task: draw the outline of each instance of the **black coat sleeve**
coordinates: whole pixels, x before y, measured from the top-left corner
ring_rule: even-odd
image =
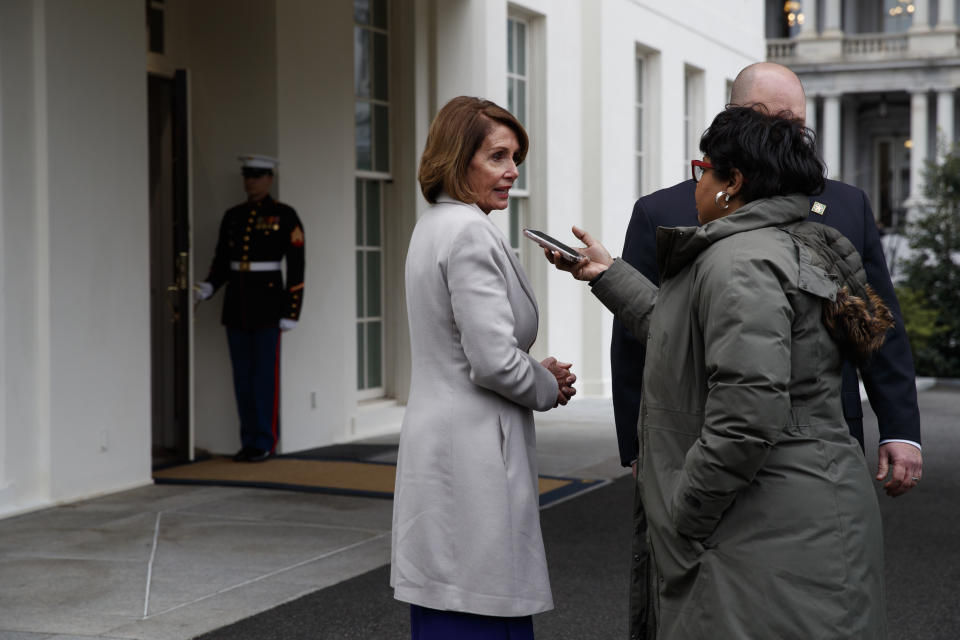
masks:
[[[299,319],[303,301],[304,291],[305,253],[305,238],[302,223],[294,210],[290,208],[287,213],[289,229],[289,243],[285,251],[286,267],[285,302],[281,311],[281,317],[296,321]]]
[[[644,365],[646,335],[639,340],[628,332],[615,317],[613,324],[611,347],[612,392],[617,435],[621,464],[628,467],[637,458],[639,447],[637,430]],[[624,242],[622,259],[637,269],[655,285],[659,284],[656,256],[656,229],[646,209],[645,198],[641,198],[635,204]]]
[[[874,216],[865,194],[861,190],[863,218],[864,239],[862,257],[868,282],[892,311],[896,325],[888,331],[884,345],[865,366],[861,367],[860,372],[871,406],[878,419],[880,440],[899,439],[907,440],[920,444],[920,418],[917,399],[914,364],[899,305],[885,260]]]

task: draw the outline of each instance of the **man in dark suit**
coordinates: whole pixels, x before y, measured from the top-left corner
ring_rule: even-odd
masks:
[[[880,435],[878,481],[886,480],[884,488],[889,497],[902,495],[918,483],[921,476],[920,425],[913,362],[898,303],[881,248],[877,226],[865,192],[855,187],[829,179],[823,193],[811,198],[811,211],[807,220],[824,223],[839,229],[854,245],[861,255],[869,282],[893,312],[896,322],[884,345],[867,366],[860,369],[867,395],[878,419]],[[692,179],[643,197],[636,201],[621,256],[655,284],[659,284],[656,255],[656,227],[698,226],[694,197],[695,183]],[[621,464],[634,467],[638,456],[637,428],[645,354],[644,344],[633,337],[615,319],[611,347],[614,408]],[[784,66],[763,62],[742,69],[734,83],[730,103],[741,105],[763,105],[772,113],[788,111],[805,120],[806,100],[799,78]],[[649,583],[645,517],[638,492],[635,498],[633,558],[630,623],[631,638],[654,638],[655,623]],[[844,362],[842,397],[844,414],[852,435],[863,445],[862,409],[856,368],[850,363]]]
[[[294,209],[273,199],[270,194],[276,160],[267,155],[241,156],[244,189],[248,197],[247,201],[228,210],[222,220],[214,257],[206,280],[196,286],[196,300],[206,300],[224,283],[227,287],[221,322],[226,326],[240,425],[242,447],[233,459],[238,462],[261,462],[273,455],[279,434],[279,411],[280,333],[296,326],[302,305],[304,282],[304,234],[302,225]],[[282,260],[286,260],[286,282],[281,269]]]

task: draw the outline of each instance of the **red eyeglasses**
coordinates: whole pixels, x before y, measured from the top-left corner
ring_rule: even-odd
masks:
[[[692,177],[695,182],[699,182],[702,177],[705,170],[714,168],[712,164],[701,160],[691,160],[691,169]]]

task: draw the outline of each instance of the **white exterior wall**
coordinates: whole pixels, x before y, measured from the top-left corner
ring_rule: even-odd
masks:
[[[0,466],[0,514],[150,482],[150,394],[147,163],[142,7],[120,0],[100,0],[88,3],[50,2],[4,2],[0,16],[3,62],[0,119],[2,126],[4,285],[2,358],[7,370],[3,419],[4,464]]]
[[[640,1],[607,0],[558,6],[551,2],[547,22],[566,28],[564,32],[550,31],[554,45],[548,58],[549,111],[550,130],[548,231],[572,240],[571,223],[585,227],[615,255],[619,254],[635,200],[635,66],[637,46],[656,53],[648,92],[650,127],[651,191],[688,179],[688,155],[683,147],[683,105],[685,64],[704,70],[700,132],[726,104],[726,85],[745,65],[761,60],[765,52],[762,3],[758,0],[733,0],[718,7],[698,2],[653,3]],[[592,395],[610,394],[609,351],[612,318],[582,285],[571,282],[567,275],[553,271],[548,278],[548,326],[540,328],[553,353],[578,363],[581,392]],[[572,19],[575,5],[581,7],[579,21]],[[571,141],[571,131],[579,131],[580,141]]]
[[[355,244],[354,135],[353,64],[329,64],[330,60],[351,60],[353,49],[353,12],[351,3],[285,2],[277,3],[278,54],[278,78],[280,197],[296,208],[304,225],[307,242],[304,304],[299,327],[283,335],[281,450],[296,451],[346,438],[355,406],[356,344],[355,314],[356,276],[353,269]],[[311,404],[311,393],[316,393],[316,409]]]
[[[277,155],[281,161],[274,194],[299,210],[307,237],[305,304],[300,324],[283,341],[281,453],[359,437],[396,424],[391,398],[403,402],[410,381],[402,274],[407,241],[423,202],[415,175],[430,121],[439,107],[457,94],[478,95],[506,104],[506,16],[522,16],[530,25],[530,225],[572,241],[571,224],[583,225],[618,254],[634,202],[634,85],[637,46],[656,53],[649,92],[651,187],[666,186],[687,178],[682,119],[684,65],[703,69],[702,128],[725,103],[726,81],[764,53],[762,4],[757,0],[731,0],[720,9],[690,0],[664,4],[638,0],[391,0],[390,84],[392,183],[385,184],[385,402],[357,402],[354,247],[353,1],[273,0],[166,0],[166,55],[151,58],[152,71],[188,70],[194,282],[206,276],[224,210],[244,200],[236,155],[250,151]],[[148,166],[143,4],[126,0],[48,1],[6,0],[0,4],[0,294],[0,515],[149,482],[151,433]],[[610,316],[582,285],[548,267],[533,246],[521,250],[541,305],[541,328],[535,352],[574,362],[582,394],[608,394]],[[228,351],[220,317],[223,293],[196,309],[194,354],[195,445],[219,454],[233,452],[240,442]],[[505,227],[506,212],[492,214]]]

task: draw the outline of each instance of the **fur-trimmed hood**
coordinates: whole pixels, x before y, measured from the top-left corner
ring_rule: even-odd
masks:
[[[658,264],[662,280],[673,276],[713,244],[735,234],[760,228],[777,227],[791,236],[797,248],[800,275],[798,287],[806,292],[824,299],[824,322],[846,356],[858,364],[865,362],[883,343],[894,322],[893,315],[867,282],[861,259],[852,243],[837,230],[826,225],[806,221],[808,198],[800,194],[760,199],[750,202],[731,214],[698,227],[658,228]]]
[[[782,230],[789,234],[796,244],[800,261],[801,288],[807,273],[807,280],[822,282],[824,277],[834,284],[836,294],[828,296],[823,308],[823,320],[831,335],[840,345],[845,354],[857,363],[863,363],[882,346],[888,331],[894,324],[893,314],[868,283],[861,259],[853,244],[837,230],[826,225],[804,221],[782,226]]]

